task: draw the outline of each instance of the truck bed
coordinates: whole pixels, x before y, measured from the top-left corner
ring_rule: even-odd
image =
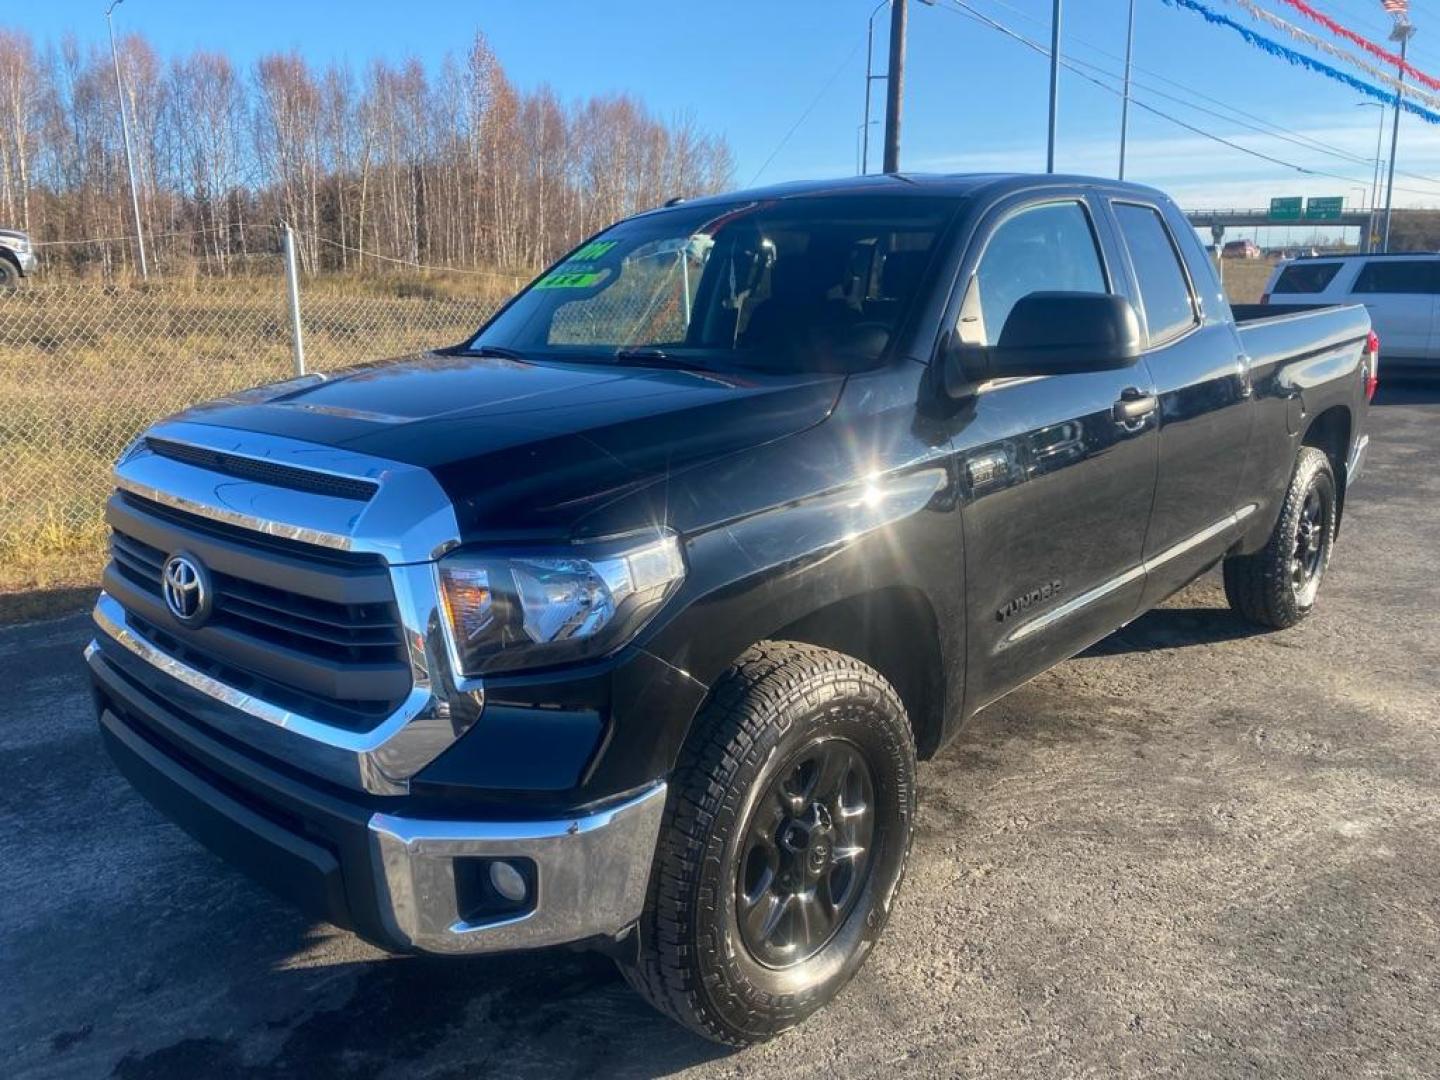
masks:
[[[1243,345],[1253,364],[1260,365],[1305,355],[1313,355],[1346,345],[1353,345],[1357,351],[1363,348],[1370,329],[1369,315],[1363,305],[1297,305],[1280,308],[1257,304],[1236,304],[1231,307]]]

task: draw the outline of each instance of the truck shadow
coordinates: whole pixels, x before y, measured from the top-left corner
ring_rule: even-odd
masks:
[[[366,1078],[392,1073],[455,1077],[499,1075],[653,1077],[670,1074],[724,1055],[726,1049],[697,1038],[652,1010],[629,989],[612,963],[602,955],[557,951],[454,961],[424,958],[385,959],[306,970],[272,970],[261,986],[284,998],[290,994],[274,981],[354,978],[353,990],[343,1002],[308,1014],[285,1029],[286,1021],[261,1022],[255,1030],[187,1038],[147,1054],[130,1053],[116,1064],[112,1076],[126,1080],[174,1080],[202,1076],[212,1080],[271,1080],[294,1077]],[[268,1042],[275,1049],[256,1062],[255,1044]]]
[[[1110,656],[1211,644],[1257,636],[1268,631],[1245,621],[1226,608],[1192,607],[1174,607],[1151,610],[1128,625],[1079,654],[1081,658]]]

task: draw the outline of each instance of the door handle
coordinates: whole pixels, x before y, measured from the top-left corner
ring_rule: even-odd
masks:
[[[1113,406],[1113,417],[1118,423],[1132,425],[1155,412],[1158,406],[1158,399],[1156,395],[1147,393],[1135,387],[1127,387]]]

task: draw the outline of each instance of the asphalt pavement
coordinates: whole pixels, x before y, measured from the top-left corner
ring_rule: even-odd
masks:
[[[1367,474],[1354,491],[1316,615],[1293,631],[1258,634],[1229,615],[1213,574],[1088,652],[991,706],[935,761],[921,766],[921,808],[911,871],[885,938],[857,979],[831,1007],[792,1033],[741,1053],[715,1048],[648,1011],[601,957],[565,952],[465,961],[388,958],[340,930],[308,922],[199,847],[134,794],[104,758],[79,653],[89,634],[84,615],[0,629],[0,682],[9,697],[0,736],[0,1075],[15,1077],[234,1078],[817,1076],[1435,1077],[1440,1070],[1440,386],[1383,389]]]

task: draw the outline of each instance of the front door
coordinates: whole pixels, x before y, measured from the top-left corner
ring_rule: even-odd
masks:
[[[1157,439],[1154,413],[1127,420],[1117,419],[1116,402],[1154,395],[1144,362],[1122,370],[993,381],[982,386],[953,421],[953,439],[963,497],[968,637],[967,711],[984,705],[1052,664],[1079,651],[1123,623],[1134,613],[1143,588],[1142,546],[1156,479]],[[982,252],[963,289],[956,333],[968,344],[994,344],[1015,301],[1036,291],[1111,292],[1115,277],[1094,223],[1095,207],[1077,197],[1000,207],[979,240]]]

